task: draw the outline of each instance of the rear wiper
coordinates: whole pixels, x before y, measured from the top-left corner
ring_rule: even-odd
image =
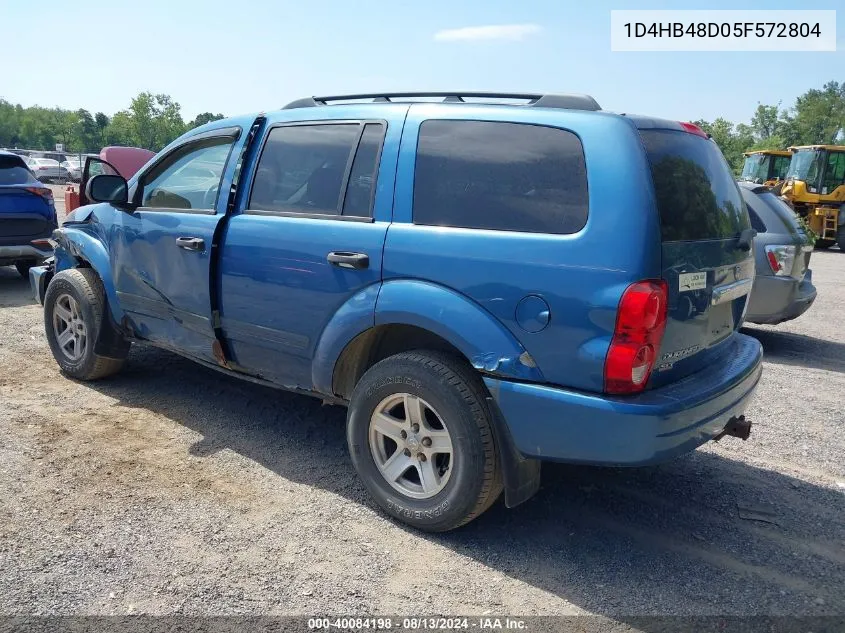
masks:
[[[735,245],[738,250],[747,251],[751,250],[753,239],[758,234],[756,230],[750,228],[742,231],[738,237]]]

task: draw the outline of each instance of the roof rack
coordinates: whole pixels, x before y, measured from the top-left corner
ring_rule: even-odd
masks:
[[[516,104],[525,107],[543,107],[595,111],[602,109],[594,98],[588,95],[576,94],[551,94],[480,92],[462,92],[415,92],[373,93],[302,98],[287,104],[283,109],[289,109],[330,105],[332,102],[369,101],[373,103],[390,103],[395,99],[412,100],[416,98],[433,98],[442,97],[442,103],[466,103],[466,99],[497,100],[524,100],[525,104]]]

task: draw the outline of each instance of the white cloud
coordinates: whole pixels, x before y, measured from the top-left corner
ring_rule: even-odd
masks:
[[[468,41],[501,40],[520,41],[541,31],[541,26],[534,24],[510,24],[502,25],[477,26],[442,30],[435,33],[434,39],[438,41]]]

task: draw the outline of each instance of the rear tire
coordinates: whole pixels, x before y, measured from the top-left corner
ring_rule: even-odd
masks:
[[[491,416],[485,397],[486,391],[477,374],[457,357],[433,351],[415,351],[395,355],[381,361],[369,369],[357,384],[351,398],[347,420],[347,436],[351,459],[366,488],[386,513],[417,529],[434,532],[447,531],[464,525],[484,512],[496,501],[502,490],[501,469],[493,436]]]
[[[44,306],[45,333],[54,357],[63,372],[76,379],[87,381],[95,380],[117,373],[123,366],[128,350],[123,351],[118,359],[97,355],[95,350],[103,324],[103,319],[107,317],[107,305],[104,288],[100,279],[91,268],[65,270],[56,274],[50,282],[45,295]]]
[[[20,261],[15,263],[15,266],[18,272],[23,278],[28,280],[29,276],[29,271],[36,263],[29,261]]]
[[[838,242],[834,240],[828,239],[818,239],[815,244],[815,249],[822,250],[828,249]]]

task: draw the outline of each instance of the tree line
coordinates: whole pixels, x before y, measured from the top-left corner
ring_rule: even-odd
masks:
[[[68,152],[96,152],[108,145],[138,146],[157,151],[188,130],[211,121],[221,119],[224,115],[206,112],[187,122],[183,121],[180,105],[168,95],[143,92],[133,98],[128,108],[109,116],[101,112],[92,114],[86,109],[72,110],[34,106],[26,108],[0,99],[0,147],[49,150],[60,142]],[[809,89],[790,106],[758,104],[749,124],[743,123],[735,124],[723,118],[712,121],[699,120],[694,122],[712,136],[735,172],[740,173],[743,161],[743,152],[753,149],[781,149],[795,145],[842,143],[845,136],[845,82],[830,81],[820,89]]]
[[[92,113],[86,109],[70,110],[37,106],[25,107],[0,99],[0,147],[45,150],[53,150],[56,144],[63,144],[66,152],[96,153],[105,146],[114,145],[141,147],[157,151],[188,130],[211,121],[222,119],[224,114],[206,112],[187,122],[182,119],[180,104],[167,95],[142,92],[133,99],[127,109],[119,111],[111,117],[102,112]]]
[[[790,146],[821,144],[845,144],[845,82],[830,81],[820,89],[811,89],[798,97],[793,105],[784,108],[780,102],[775,105],[758,104],[749,124],[735,124],[720,117],[711,122],[700,120],[694,122],[711,135],[736,173],[740,173],[743,162],[743,152],[754,149],[784,149]]]

